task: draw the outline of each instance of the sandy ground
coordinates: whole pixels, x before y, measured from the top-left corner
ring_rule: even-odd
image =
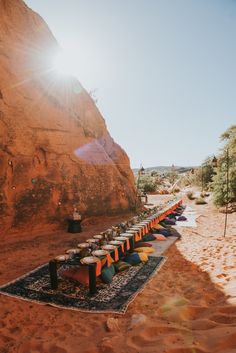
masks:
[[[97,314],[88,314],[64,310],[23,301],[0,295],[0,353],[6,353],[139,353],[192,353],[217,352],[236,353],[236,309],[235,300],[236,276],[235,272],[236,246],[236,214],[229,215],[229,226],[227,239],[222,239],[224,214],[219,214],[210,206],[196,206],[191,202],[191,207],[195,208],[198,215],[197,228],[181,228],[182,239],[176,242],[167,252],[168,259],[161,270],[129,307],[125,315]],[[77,235],[62,233],[40,236],[4,239],[1,245],[0,253],[1,257],[0,284],[9,281],[43,263],[53,256],[63,253],[64,249],[74,246],[79,238],[86,238],[119,220],[115,218],[85,227],[84,232]]]

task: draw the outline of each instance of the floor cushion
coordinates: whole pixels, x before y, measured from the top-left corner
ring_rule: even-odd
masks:
[[[170,219],[176,219],[176,215],[172,213],[173,214],[169,214],[168,217]]]
[[[142,252],[138,254],[141,261],[141,262],[145,262],[144,263],[148,261],[148,254],[146,253],[142,253]]]
[[[154,234],[147,234],[143,236],[142,239],[144,242],[148,241],[152,241],[156,240],[154,236],[152,235]]]
[[[114,264],[115,269],[117,272],[121,272],[129,268],[130,267],[132,266],[127,262],[122,261],[118,261],[118,262]]]
[[[134,246],[134,248],[145,247],[152,247],[152,244],[145,242],[137,242]]]
[[[155,234],[156,240],[160,241],[164,241],[167,240],[165,236],[161,234]]]
[[[177,222],[173,219],[165,218],[164,220],[164,224],[169,225],[175,225],[176,223]]]
[[[147,253],[152,253],[156,251],[152,248],[148,247],[138,247],[140,248],[136,248],[135,251],[139,253],[145,253],[149,254]]]
[[[177,220],[180,221],[187,221],[187,218],[184,216],[179,216]]]
[[[113,277],[115,273],[115,269],[113,265],[108,266],[110,267],[104,267],[101,272],[101,278],[104,283],[108,284],[112,282]]]
[[[158,225],[153,226],[153,229],[163,229],[164,227],[160,224],[156,224]]]
[[[133,252],[135,253],[130,254],[125,257],[124,261],[130,264],[131,265],[136,265],[140,263],[141,263],[141,261],[138,253],[137,252]]]
[[[154,234],[155,236],[155,233],[157,234],[161,234],[167,237],[172,235],[170,230],[168,229],[158,229],[160,230],[156,230],[156,231]]]

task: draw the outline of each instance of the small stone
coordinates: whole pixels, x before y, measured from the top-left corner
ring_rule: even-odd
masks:
[[[106,323],[107,329],[107,330],[111,332],[115,331],[118,331],[120,329],[119,326],[118,319],[114,318],[109,318]]]
[[[146,322],[147,318],[146,315],[142,314],[135,314],[133,315],[132,316],[131,321],[129,329],[137,328],[137,327],[142,325]]]

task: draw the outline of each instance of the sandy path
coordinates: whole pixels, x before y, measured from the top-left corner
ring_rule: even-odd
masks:
[[[209,216],[207,224],[204,216],[198,219],[198,227],[194,229],[182,229],[183,238],[179,241],[167,252],[168,260],[161,270],[129,307],[125,315],[97,314],[88,314],[64,310],[22,301],[0,295],[1,314],[0,319],[0,353],[9,353],[124,353],[196,353],[213,352],[236,353],[236,306],[229,304],[234,295],[227,296],[224,292],[228,284],[233,285],[232,264],[235,259],[235,238],[229,237],[223,242],[217,239],[220,235],[219,229],[223,215],[216,214],[208,204],[205,209],[201,206],[197,208],[198,212]],[[2,262],[0,280],[3,283],[33,268],[37,265],[46,261],[49,254],[53,255],[74,244],[78,235],[70,235],[66,233],[59,238],[59,234],[44,238],[36,237],[35,241],[24,239],[17,243],[5,240],[1,253]],[[229,232],[233,232],[235,215],[231,215]],[[82,236],[87,237],[93,232],[94,226],[90,226]],[[20,265],[16,265],[16,257],[20,258]],[[4,252],[8,247],[9,242],[10,253]],[[107,320],[110,321],[110,329],[107,328]],[[102,224],[96,226],[98,231]]]

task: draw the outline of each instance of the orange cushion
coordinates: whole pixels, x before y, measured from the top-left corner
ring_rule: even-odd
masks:
[[[166,237],[161,234],[152,234],[155,236],[156,240],[161,241],[165,241],[166,239]]]

